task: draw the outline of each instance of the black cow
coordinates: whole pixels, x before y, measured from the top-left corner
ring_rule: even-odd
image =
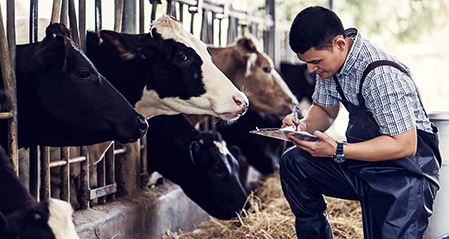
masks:
[[[260,172],[263,174],[270,174],[278,170],[280,157],[282,153],[283,141],[249,133],[249,131],[256,129],[256,127],[261,128],[277,128],[282,125],[282,121],[277,117],[273,115],[269,115],[255,110],[249,109],[245,115],[241,117],[234,123],[230,125],[226,124],[217,124],[217,131],[219,131],[229,146],[236,146],[240,148],[241,152],[246,158],[247,162]]]
[[[315,81],[316,73],[310,73],[307,68],[307,64],[295,64],[284,62],[280,62],[280,72],[284,80],[287,84],[293,93],[297,98],[299,102],[304,98],[308,100],[310,104],[312,101],[312,97],[315,87]]]
[[[206,45],[183,28],[182,24],[169,16],[164,16],[153,23],[149,34],[128,34],[102,30],[98,34],[90,32],[87,35],[87,55],[97,67],[128,100],[136,109],[140,113],[147,117],[163,114],[176,114],[180,113],[197,114],[206,114],[216,116],[226,120],[235,120],[246,111],[248,104],[248,98],[233,85],[225,75],[213,64]]]
[[[70,31],[62,24],[50,24],[46,30],[46,37],[40,42],[17,46],[17,87],[19,131],[18,133],[19,147],[38,144],[52,146],[71,146],[97,143],[109,140],[117,140],[124,143],[132,142],[143,136],[147,129],[147,124],[144,118],[135,111],[129,103],[97,70],[70,38]],[[1,142],[4,146],[6,142],[6,120],[0,122]],[[0,79],[0,89],[3,88],[3,79]]]
[[[239,166],[237,161],[229,152],[219,133],[214,131],[198,131],[187,119],[183,114],[169,116],[159,116],[148,119],[150,127],[147,134],[148,156],[148,165],[149,171],[156,171],[180,186],[186,195],[212,216],[221,219],[229,219],[237,216],[237,213],[243,208],[249,208],[250,204],[245,204],[247,198],[247,194],[241,184],[238,177]]]
[[[73,210],[69,203],[55,199],[51,199],[48,201],[36,202],[29,193],[25,186],[21,183],[9,161],[2,147],[0,145],[0,238],[5,239],[30,238],[37,239],[79,239],[72,221],[72,216]]]

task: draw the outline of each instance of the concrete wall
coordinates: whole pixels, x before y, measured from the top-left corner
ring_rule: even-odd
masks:
[[[168,180],[164,179],[164,183],[157,186],[153,187],[147,191],[141,190],[131,195],[125,196],[105,205],[95,206],[91,209],[75,211],[74,216],[74,220],[76,228],[80,238],[87,239],[95,238],[106,239],[152,239],[161,238],[169,230],[173,232],[178,231],[178,229],[187,230],[191,230],[201,222],[209,219],[208,214],[188,198],[179,187]]]

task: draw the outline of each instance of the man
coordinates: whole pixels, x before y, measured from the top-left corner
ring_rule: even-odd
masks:
[[[362,208],[364,239],[395,238],[422,238],[432,211],[433,200],[439,187],[438,180],[438,172],[441,160],[438,148],[437,130],[430,122],[425,112],[415,85],[406,67],[391,55],[383,51],[364,38],[357,29],[352,28],[345,30],[338,16],[330,10],[322,7],[309,7],[300,12],[296,17],[290,29],[289,44],[298,57],[308,65],[308,70],[318,75],[312,105],[305,117],[297,122],[291,114],[285,118],[282,127],[297,125],[300,130],[304,130],[317,136],[319,140],[314,142],[296,139],[291,133],[288,137],[295,145],[282,156],[280,168],[281,181],[284,193],[296,218],[296,229],[298,238],[333,238],[326,212],[326,204],[322,195],[352,200],[360,200]],[[349,112],[349,121],[346,135],[347,143],[337,142],[323,132],[329,128],[339,113],[340,101]]]

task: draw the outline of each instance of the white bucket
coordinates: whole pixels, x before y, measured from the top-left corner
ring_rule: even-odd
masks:
[[[440,142],[439,145],[440,151],[442,158],[442,163],[440,171],[440,175],[439,179],[440,183],[440,188],[438,192],[434,203],[433,210],[433,214],[429,220],[429,225],[424,237],[425,238],[435,238],[447,233],[449,233],[449,222],[448,218],[449,212],[449,152],[449,112],[435,112],[428,115],[431,121],[439,128],[439,138]]]

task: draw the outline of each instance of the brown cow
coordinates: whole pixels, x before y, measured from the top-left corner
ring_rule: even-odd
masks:
[[[213,63],[240,89],[247,92],[251,109],[263,112],[267,114],[275,115],[282,117],[290,113],[292,109],[293,104],[297,102],[296,98],[284,81],[275,69],[273,62],[269,56],[257,49],[257,43],[254,37],[250,36],[241,37],[233,44],[226,47],[209,47]]]

